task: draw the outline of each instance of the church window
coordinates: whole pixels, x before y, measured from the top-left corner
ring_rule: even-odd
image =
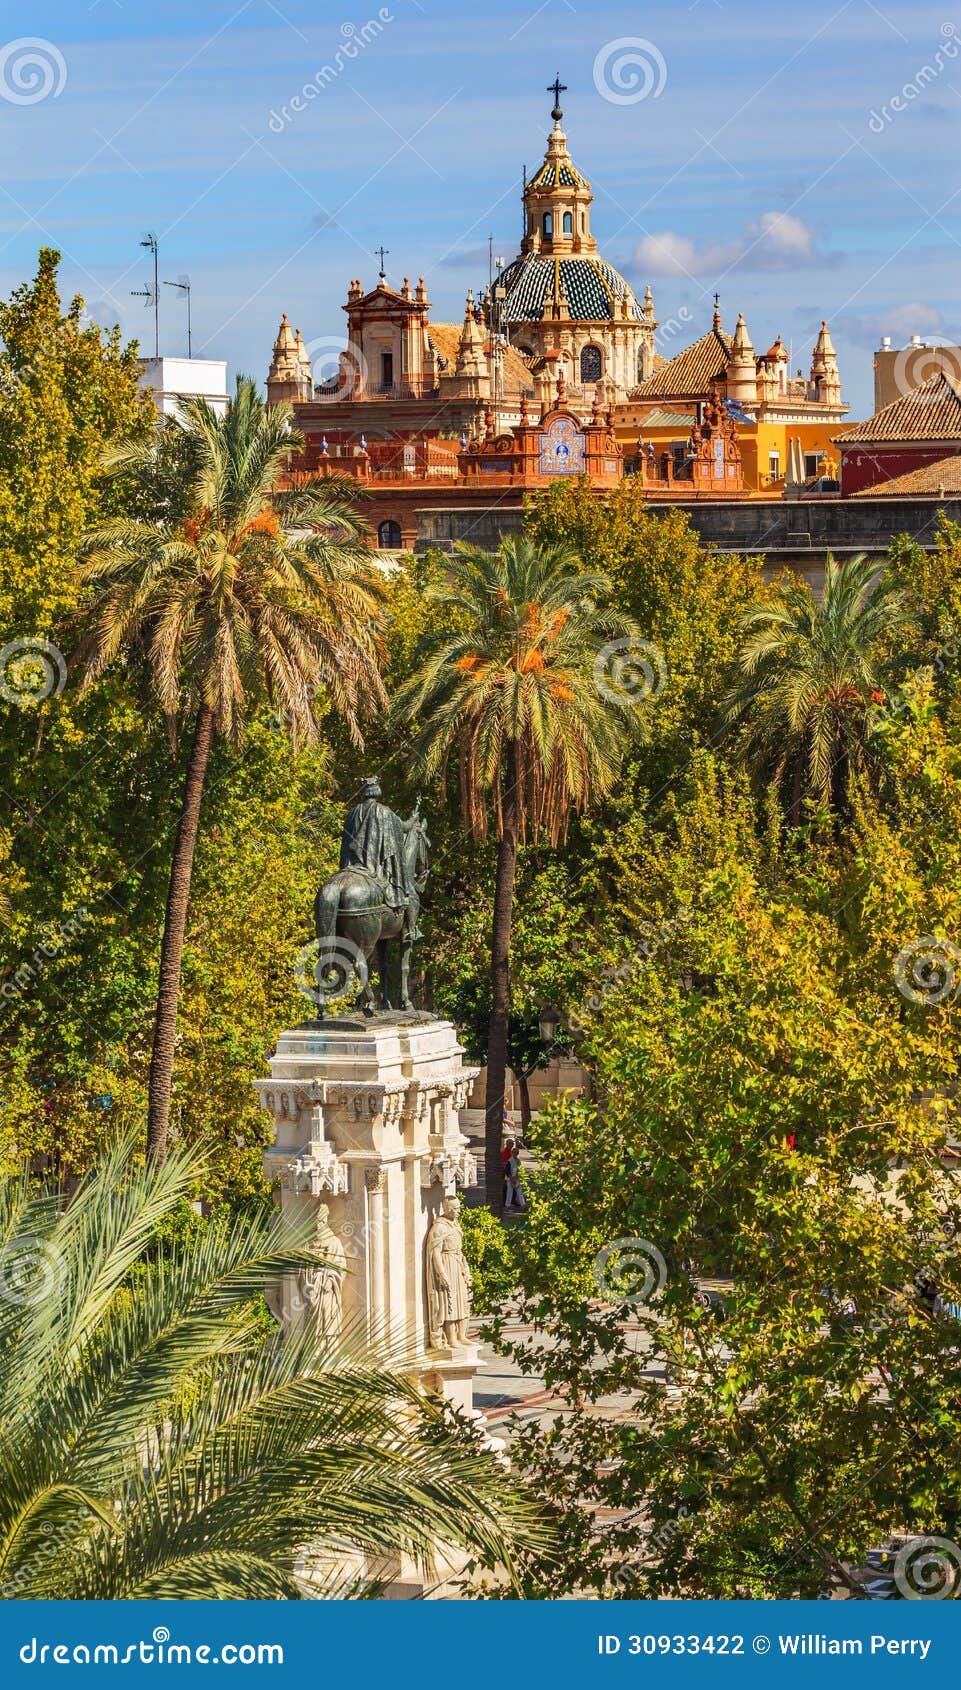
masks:
[[[563,216],[563,234],[568,235],[573,234],[573,217],[571,212],[565,212]]]
[[[393,385],[393,354],[388,352],[381,353],[381,380],[382,388],[386,391],[390,389]]]
[[[646,378],[647,373],[645,368],[646,360],[645,348],[641,347],[638,351],[637,355],[636,374],[637,383],[642,383]]]
[[[553,234],[553,215],[550,211],[543,214],[543,235],[545,239],[551,238]]]
[[[582,235],[585,231],[586,223],[585,217],[585,213],[582,211],[580,215],[580,228]]]
[[[601,352],[596,346],[588,345],[583,348],[580,355],[580,378],[582,383],[590,383],[598,381],[601,377],[602,361]]]
[[[400,524],[395,520],[389,519],[382,522],[378,528],[378,546],[382,549],[399,549],[402,543]]]

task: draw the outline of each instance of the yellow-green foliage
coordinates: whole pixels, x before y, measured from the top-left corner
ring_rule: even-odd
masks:
[[[653,956],[624,974],[590,1018],[585,1052],[596,1073],[596,1102],[550,1110],[530,1132],[541,1166],[528,1182],[532,1221],[517,1241],[526,1296],[520,1317],[549,1335],[548,1376],[577,1407],[558,1435],[528,1434],[527,1455],[549,1494],[571,1498],[569,1588],[616,1583],[620,1595],[814,1595],[893,1528],[953,1536],[961,1471],[957,1354],[949,1331],[916,1302],[913,1279],[930,1274],[947,1300],[961,1301],[956,1243],[961,1195],[941,1156],[956,1122],[959,1004],[951,989],[927,1004],[904,997],[895,972],[901,950],[924,932],[958,936],[956,757],[936,722],[909,725],[897,750],[897,801],[885,820],[865,797],[849,847],[825,838],[771,860],[746,791],[702,756],[676,802],[669,833],[625,838],[618,866],[626,909],[669,918],[683,897],[690,913]],[[728,1275],[722,1317],[698,1305],[697,1281]],[[591,1508],[628,1511],[623,1530],[600,1539],[591,1529]],[[539,1358],[526,1340],[515,1351],[536,1373],[544,1370],[543,1336]],[[632,1415],[604,1411],[616,1391],[634,1404]],[[665,1392],[664,1367],[685,1389]]]
[[[58,252],[43,248],[35,281],[20,287],[0,307],[0,587],[0,627],[41,636],[50,635],[77,603],[77,581],[69,557],[82,531],[101,506],[100,456],[105,442],[148,429],[153,421],[152,405],[138,389],[136,347],[123,347],[118,328],[108,332],[84,320],[83,302],[77,297],[64,313],[57,292]]]
[[[78,696],[72,672],[63,693],[26,708],[0,703],[0,740],[4,765],[0,842],[0,1168],[12,1170],[20,1156],[71,1175],[89,1166],[99,1147],[127,1128],[142,1132],[166,881],[183,777],[183,747],[174,757],[137,674],[117,667],[93,692]],[[207,1164],[208,1195],[260,1190],[259,1153],[266,1126],[251,1089],[279,1028],[312,1011],[293,985],[293,958],[308,936],[313,890],[334,861],[337,822],[328,808],[329,760],[324,747],[293,757],[286,738],[261,717],[253,725],[244,751],[217,750],[207,789],[189,918],[175,1096],[175,1126],[188,1137],[210,1132],[217,1149]],[[62,313],[56,294],[56,254],[43,252],[38,279],[0,306],[0,571],[0,643],[28,634],[50,638],[68,659],[78,639],[78,586],[70,554],[81,533],[110,507],[97,467],[100,452],[116,436],[152,426],[153,412],[138,391],[136,351],[84,323],[80,301]],[[119,505],[129,494],[117,486],[108,496]]]

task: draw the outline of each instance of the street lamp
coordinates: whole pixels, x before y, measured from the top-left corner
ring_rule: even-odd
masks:
[[[559,1011],[551,1006],[547,1006],[538,1011],[538,1025],[541,1042],[548,1051],[554,1044],[563,1019]]]
[[[562,1014],[552,1006],[544,1006],[538,1012],[538,1031],[543,1051],[527,1064],[515,1070],[515,1078],[521,1092],[521,1137],[525,1138],[530,1120],[530,1107],[528,1081],[536,1070],[545,1065],[545,1059],[550,1057],[555,1048],[557,1036],[564,1024]]]

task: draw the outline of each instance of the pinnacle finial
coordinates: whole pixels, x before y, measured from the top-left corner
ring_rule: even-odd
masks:
[[[554,83],[548,86],[548,92],[554,93],[554,106],[551,113],[552,118],[555,124],[559,124],[563,116],[563,112],[560,106],[560,94],[567,91],[567,86],[561,83],[558,75],[556,73]]]

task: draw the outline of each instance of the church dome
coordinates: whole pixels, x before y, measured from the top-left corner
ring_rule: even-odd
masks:
[[[641,320],[642,311],[628,283],[610,264],[595,254],[547,255],[531,251],[518,257],[502,273],[501,282],[507,292],[503,302],[504,320],[513,328],[548,317],[563,297],[568,316],[574,320],[598,322],[624,316],[625,299],[629,318]]]
[[[627,281],[599,255],[591,228],[590,209],[593,198],[589,181],[573,162],[561,124],[563,114],[558,101],[564,85],[557,78],[552,90],[555,96],[553,123],[542,164],[524,183],[524,232],[519,256],[510,263],[500,277],[503,318],[510,329],[552,318],[598,323],[642,319],[643,314]]]

